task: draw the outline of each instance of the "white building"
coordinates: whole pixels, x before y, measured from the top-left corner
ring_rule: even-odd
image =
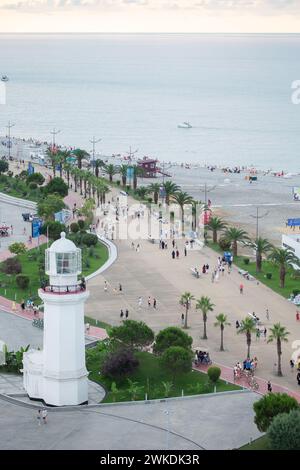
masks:
[[[282,235],[282,247],[285,248],[289,248],[295,255],[299,260],[300,262],[300,233],[296,234]],[[295,269],[299,269],[300,268],[295,265],[294,267]]]
[[[49,286],[39,290],[39,295],[44,303],[44,328],[43,351],[31,350],[24,354],[23,363],[23,385],[30,398],[42,400],[47,404],[56,406],[84,404],[88,402],[88,389],[87,372],[85,362],[84,306],[84,302],[88,298],[89,294],[85,287],[85,283],[78,282],[78,276],[81,272],[81,250],[71,241],[65,238],[65,233],[61,232],[61,238],[53,243],[50,248],[46,250],[46,272],[49,276]]]

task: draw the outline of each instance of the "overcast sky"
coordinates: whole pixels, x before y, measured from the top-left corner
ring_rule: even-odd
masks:
[[[300,32],[300,0],[0,0],[0,32],[94,32]]]

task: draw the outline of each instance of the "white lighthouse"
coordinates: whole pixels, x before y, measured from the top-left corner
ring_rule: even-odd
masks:
[[[81,250],[71,241],[65,238],[65,233],[61,232],[61,238],[53,243],[50,248],[46,250],[46,272],[49,276],[49,286],[39,290],[39,295],[44,303],[44,328],[43,351],[30,351],[24,354],[23,363],[23,385],[31,399],[42,399],[46,404],[56,406],[84,404],[88,402],[88,388],[87,373],[85,361],[84,308],[84,303],[89,294],[86,289],[85,282],[78,282],[78,276],[81,272]]]

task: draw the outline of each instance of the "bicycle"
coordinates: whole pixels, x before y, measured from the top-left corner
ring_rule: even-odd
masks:
[[[248,383],[248,384],[252,390],[258,391],[257,390],[259,389],[259,385],[256,381],[254,377],[250,377]]]

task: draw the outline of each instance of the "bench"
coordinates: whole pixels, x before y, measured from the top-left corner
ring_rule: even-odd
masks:
[[[239,269],[238,272],[240,274],[246,279],[252,281],[256,279],[250,274],[249,273],[249,272],[242,269]]]
[[[194,268],[190,268],[190,269],[192,273],[196,278],[200,278],[200,274],[199,271],[198,271]]]

